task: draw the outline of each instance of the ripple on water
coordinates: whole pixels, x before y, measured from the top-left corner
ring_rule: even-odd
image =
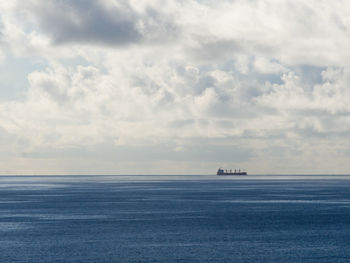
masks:
[[[26,229],[31,228],[30,224],[25,223],[21,222],[0,222],[0,232],[5,232],[18,231]]]
[[[214,200],[211,202],[228,203],[298,203],[303,204],[301,203],[310,204],[350,204],[350,200],[242,200],[236,199],[234,200]]]
[[[42,220],[88,220],[93,219],[91,220],[101,219],[105,219],[108,217],[105,215],[69,215],[51,214],[45,214],[43,215],[39,215],[38,218]]]

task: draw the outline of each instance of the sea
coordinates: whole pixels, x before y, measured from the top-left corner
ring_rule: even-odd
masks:
[[[185,262],[272,262],[276,263],[297,262],[350,262],[350,175],[258,175],[236,176],[186,175],[142,175],[108,176],[80,175],[78,176],[0,176],[0,262]]]

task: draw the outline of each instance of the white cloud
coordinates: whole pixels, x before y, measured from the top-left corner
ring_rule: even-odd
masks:
[[[232,156],[232,162],[245,164],[257,172],[273,170],[276,161],[282,164],[293,163],[284,170],[281,166],[279,171],[291,171],[299,165],[310,167],[302,158],[308,158],[317,150],[313,163],[321,166],[331,151],[342,161],[345,157],[344,145],[338,143],[349,135],[350,67],[348,6],[345,1],[332,2],[327,0],[315,1],[220,1],[114,1],[110,0],[49,2],[40,0],[15,1],[10,4],[1,3],[1,36],[2,54],[19,58],[25,57],[34,63],[39,58],[49,64],[32,70],[28,77],[28,87],[19,100],[0,101],[0,136],[8,139],[0,141],[8,149],[12,148],[12,163],[17,159],[23,161],[23,167],[30,167],[29,159],[33,161],[32,171],[40,158],[47,156],[54,159],[46,170],[61,171],[59,167],[66,163],[73,172],[83,165],[83,155],[90,159],[97,158],[97,163],[106,164],[102,159],[114,156],[125,170],[125,163],[153,162],[162,157],[164,162],[181,162],[180,153],[185,154],[193,167],[204,164],[203,171],[225,159],[224,163],[230,163],[226,155],[231,147],[238,149]],[[309,77],[306,67],[326,68],[319,74]],[[66,157],[79,159],[75,167]],[[146,151],[149,158],[141,158]],[[120,149],[129,154],[120,155]],[[210,158],[216,159],[210,165]],[[108,160],[109,167],[114,167]],[[293,157],[297,153],[300,158]]]
[[[349,87],[350,83],[349,79],[349,69],[346,68],[340,69],[329,68],[322,72],[323,82],[319,84],[315,84],[312,88],[312,90],[305,89],[299,77],[292,72],[282,75],[283,85],[276,84],[272,85],[267,83],[271,92],[267,93],[261,97],[257,98],[257,101],[263,105],[275,108],[279,110],[293,110],[291,111],[301,110],[318,112],[322,112],[330,114],[341,114],[348,113],[350,109],[348,104],[350,93]]]
[[[6,57],[3,51],[0,50],[0,64],[3,64],[5,61]]]
[[[258,73],[267,74],[277,74],[286,71],[286,70],[283,66],[276,62],[267,60],[267,59],[262,57],[258,57],[254,59],[254,68]]]

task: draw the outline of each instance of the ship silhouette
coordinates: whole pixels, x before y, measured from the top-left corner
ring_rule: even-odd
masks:
[[[238,172],[236,169],[232,172],[231,168],[230,170],[227,170],[226,168],[226,170],[219,168],[217,172],[218,177],[220,175],[247,175],[247,172],[241,171],[239,168]]]

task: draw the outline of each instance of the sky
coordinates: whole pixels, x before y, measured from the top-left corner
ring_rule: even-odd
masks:
[[[350,3],[345,0],[220,0],[13,0],[0,2],[0,174],[215,174],[218,167],[243,169],[252,174],[348,174],[350,169]]]

